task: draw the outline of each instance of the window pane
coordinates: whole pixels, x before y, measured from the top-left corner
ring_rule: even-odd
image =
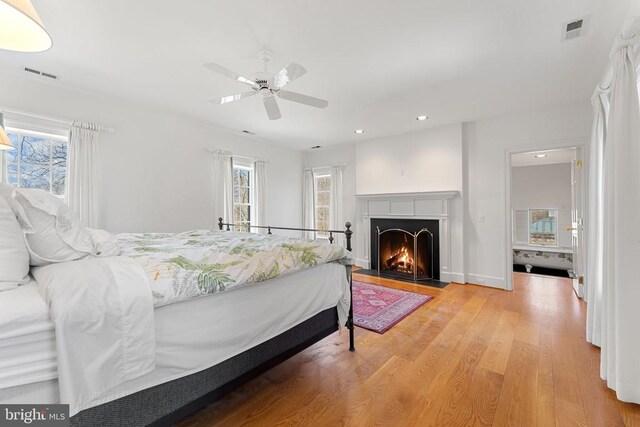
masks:
[[[56,195],[63,196],[65,193],[67,158],[67,144],[59,141],[51,141],[51,153],[52,157],[51,161],[52,167],[52,193]]]
[[[317,202],[316,202],[318,206],[329,206],[329,192],[318,192],[317,197]]]
[[[539,209],[530,209],[530,242],[534,244],[545,245],[557,245],[557,210]]]
[[[316,181],[316,190],[319,191],[329,191],[330,189],[330,176],[325,176],[321,177],[318,177]]]

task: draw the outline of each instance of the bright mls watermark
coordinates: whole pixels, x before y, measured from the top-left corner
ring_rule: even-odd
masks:
[[[44,405],[10,404],[12,405],[0,405],[0,426],[19,426],[58,427],[69,426],[69,405],[60,404]]]

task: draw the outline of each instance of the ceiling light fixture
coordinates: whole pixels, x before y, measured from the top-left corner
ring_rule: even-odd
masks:
[[[362,129],[356,129],[354,132],[354,133],[359,134],[363,134],[364,132],[364,130]]]
[[[416,117],[416,120],[420,121],[424,121],[424,120],[428,119],[428,116],[426,115],[420,115]]]
[[[537,154],[536,153],[535,158],[543,158],[547,157],[547,154]]]
[[[52,45],[52,40],[42,23],[30,0],[0,0],[0,49],[21,52],[41,52],[50,49]]]

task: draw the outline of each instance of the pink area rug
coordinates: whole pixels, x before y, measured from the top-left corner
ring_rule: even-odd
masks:
[[[389,288],[365,283],[353,280],[353,299],[354,325],[377,332],[381,334],[385,332],[410,314],[418,308],[433,298],[433,296],[426,295]]]

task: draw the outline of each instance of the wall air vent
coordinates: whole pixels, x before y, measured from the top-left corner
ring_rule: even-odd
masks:
[[[247,130],[242,130],[242,134],[243,133],[251,135],[255,135],[255,132],[254,132]]]
[[[32,68],[26,67],[24,67],[24,71],[30,73],[55,80],[58,79],[58,76],[48,73],[37,70]]]
[[[571,21],[563,24],[562,40],[568,40],[573,39],[584,35],[586,30],[585,26],[586,22],[586,18],[583,18]]]

